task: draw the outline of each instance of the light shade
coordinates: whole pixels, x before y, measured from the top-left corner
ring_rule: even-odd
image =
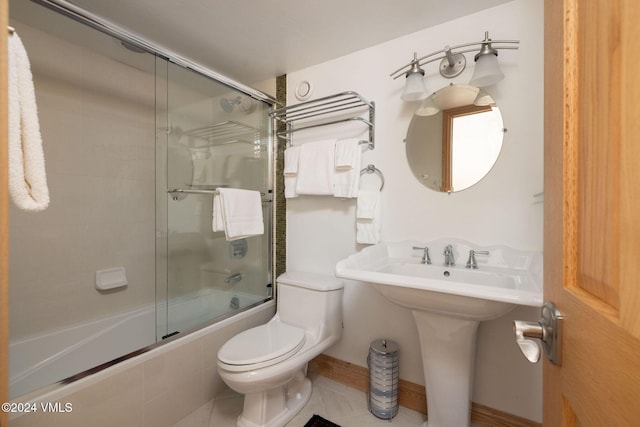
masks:
[[[483,54],[478,57],[475,64],[475,70],[473,75],[469,84],[478,87],[483,87],[492,85],[503,79],[504,75],[501,71],[498,64],[497,55],[491,54]]]
[[[433,95],[427,98],[420,106],[416,111],[415,114],[419,116],[429,116],[437,114],[441,111],[435,104]]]
[[[495,105],[495,101],[487,91],[483,89],[480,89],[478,94],[476,98],[473,103],[474,105],[478,106],[482,106]]]
[[[427,94],[423,79],[423,76],[419,73],[411,73],[407,76],[404,90],[400,98],[405,101],[413,101],[424,100],[427,96]]]

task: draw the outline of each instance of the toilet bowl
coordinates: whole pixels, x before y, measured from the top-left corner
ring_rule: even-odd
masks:
[[[245,331],[233,337],[222,346],[218,353],[218,371],[222,379],[232,390],[245,395],[243,412],[237,419],[237,427],[282,427],[296,415],[306,404],[311,396],[312,386],[306,375],[308,362],[339,340],[342,334],[342,305],[343,283],[332,276],[299,272],[287,272],[277,278],[277,311],[273,318],[265,324]]]

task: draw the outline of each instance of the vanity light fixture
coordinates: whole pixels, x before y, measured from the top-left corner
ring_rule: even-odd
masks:
[[[405,73],[406,81],[404,90],[400,98],[407,101],[413,101],[424,100],[427,96],[427,94],[423,78],[425,74],[424,70],[418,66],[417,52],[414,52],[414,58],[410,65],[410,69]]]
[[[518,49],[519,40],[491,40],[485,31],[485,37],[482,41],[463,44],[455,46],[446,46],[442,49],[419,58],[415,52],[413,60],[390,74],[391,78],[396,79],[403,75],[407,78],[405,89],[401,97],[405,101],[424,100],[427,95],[425,89],[419,94],[419,88],[424,88],[424,71],[421,66],[440,60],[439,72],[444,78],[452,78],[458,76],[466,67],[466,58],[463,53],[477,52],[474,58],[476,63],[474,74],[469,84],[478,87],[490,86],[505,77],[498,66],[497,57],[499,49]],[[468,47],[480,45],[480,51],[477,51],[477,47],[471,48]]]

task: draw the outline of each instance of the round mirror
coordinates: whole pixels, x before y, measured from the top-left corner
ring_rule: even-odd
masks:
[[[493,99],[484,90],[468,85],[451,85],[437,91],[423,102],[412,118],[408,129],[406,141],[406,152],[411,171],[421,183],[432,190],[449,193],[466,189],[478,182],[491,170],[501,151],[504,130],[501,114]]]

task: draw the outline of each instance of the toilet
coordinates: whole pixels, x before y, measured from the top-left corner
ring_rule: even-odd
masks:
[[[312,389],[311,382],[306,375],[308,362],[339,340],[342,334],[342,310],[343,282],[333,276],[302,272],[286,272],[277,278],[277,312],[268,323],[245,331],[233,337],[222,346],[218,353],[218,371],[222,379],[232,390],[245,395],[243,411],[237,421],[237,427],[282,427],[296,415],[309,401]]]

